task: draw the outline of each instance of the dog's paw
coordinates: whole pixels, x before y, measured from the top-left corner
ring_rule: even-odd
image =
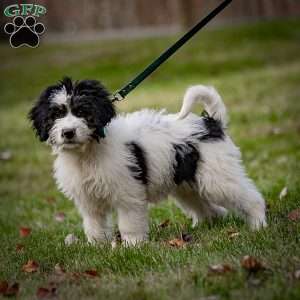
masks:
[[[264,228],[267,227],[267,223],[265,218],[252,218],[249,222],[249,223],[251,230],[256,231]]]
[[[148,238],[146,234],[123,234],[122,237],[122,245],[127,246],[135,246],[141,244],[143,242],[147,241]]]
[[[110,243],[112,240],[112,234],[110,233],[105,233],[101,232],[97,233],[93,232],[92,235],[89,231],[88,234],[86,231],[86,235],[88,243],[88,244],[95,245],[101,243]]]
[[[18,16],[14,18],[12,23],[7,23],[4,28],[5,33],[10,34],[10,43],[12,47],[16,48],[20,47],[24,45],[34,48],[39,45],[39,35],[43,34],[45,28],[42,23],[37,23],[33,16],[29,16],[25,18]]]

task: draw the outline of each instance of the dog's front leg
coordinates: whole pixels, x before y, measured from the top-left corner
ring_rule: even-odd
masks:
[[[83,225],[85,233],[89,243],[104,242],[109,242],[112,238],[112,219],[111,210],[107,208],[103,209],[96,208],[92,209],[91,208],[87,209],[80,209],[81,214],[83,219]]]
[[[122,239],[122,242],[126,245],[135,245],[143,241],[147,240],[148,236],[148,218],[147,205],[146,201],[144,202],[138,202],[134,199],[131,205],[126,200],[126,204],[121,205],[117,208],[118,216],[118,224]]]

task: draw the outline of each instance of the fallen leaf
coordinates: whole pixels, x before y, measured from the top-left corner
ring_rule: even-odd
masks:
[[[23,264],[22,270],[27,273],[33,273],[38,271],[39,265],[38,263],[33,260],[29,260],[24,266]]]
[[[288,191],[287,187],[284,187],[281,191],[279,195],[279,199],[281,200],[287,196],[288,192]]]
[[[157,226],[160,228],[165,228],[169,226],[170,225],[170,221],[171,220],[167,219],[166,220],[162,222]]]
[[[59,212],[55,214],[55,220],[59,222],[63,222],[65,219],[65,213],[61,212]]]
[[[215,265],[209,266],[209,274],[212,275],[221,275],[227,273],[232,272],[235,270],[228,264],[217,264]]]
[[[17,244],[16,247],[16,252],[20,253],[21,251],[22,253],[25,247],[23,244]]]
[[[292,211],[288,214],[288,219],[292,221],[299,221],[300,219],[300,208],[299,208],[297,209],[296,209]]]
[[[59,264],[56,264],[54,268],[54,270],[55,274],[60,275],[64,275],[66,272],[64,268]]]
[[[53,298],[56,294],[56,288],[54,287],[44,288],[46,287],[42,287],[38,288],[38,289],[36,293],[37,298],[40,299],[46,299]]]
[[[73,280],[77,281],[81,278],[81,274],[78,272],[70,272],[72,273],[68,273],[68,276]]]
[[[261,285],[262,284],[262,280],[258,278],[249,277],[248,279],[248,283],[250,286],[257,287]]]
[[[288,157],[286,156],[280,156],[277,160],[278,163],[281,164],[287,164],[288,160]]]
[[[9,286],[8,282],[6,281],[0,281],[0,294],[4,294],[7,290]]]
[[[184,246],[185,246],[186,242],[182,239],[179,239],[178,238],[168,241],[168,244],[171,246],[175,247],[180,248]]]
[[[241,266],[245,269],[250,272],[255,273],[261,270],[264,270],[265,268],[265,267],[262,262],[259,261],[259,260],[252,256],[247,255],[243,257],[241,261]]]
[[[227,231],[229,239],[233,239],[240,235],[241,234],[237,231],[233,229],[229,230],[228,229],[228,233]]]
[[[98,273],[97,270],[91,269],[92,270],[87,270],[84,272],[83,273],[85,276],[90,277],[98,277]]]
[[[0,160],[7,161],[11,159],[12,158],[12,154],[11,151],[8,150],[0,152]]]
[[[191,234],[187,233],[182,233],[181,236],[183,241],[189,243],[187,242],[191,242],[193,238],[193,236]]]
[[[54,204],[56,201],[54,197],[47,197],[46,200],[49,204]]]
[[[31,233],[31,228],[27,227],[20,227],[19,232],[20,236],[22,237],[26,237],[30,235]]]
[[[64,241],[65,245],[69,246],[70,245],[75,243],[78,242],[78,238],[73,234],[68,234],[65,239]]]
[[[293,275],[295,279],[298,279],[296,280],[300,279],[300,269],[298,270],[296,270]]]
[[[19,291],[19,284],[17,283],[13,283],[12,285],[8,285],[8,283],[6,282],[4,282],[3,291],[2,288],[0,294],[2,294],[4,296],[8,297],[12,297],[17,295]]]
[[[282,133],[282,129],[278,127],[272,127],[271,130],[271,134],[278,135]]]

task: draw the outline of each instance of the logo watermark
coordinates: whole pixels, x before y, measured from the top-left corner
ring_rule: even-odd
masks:
[[[45,27],[43,23],[37,22],[36,18],[46,14],[46,9],[43,5],[31,4],[28,3],[24,4],[16,4],[10,5],[5,8],[3,13],[6,17],[13,18],[12,22],[5,24],[4,28],[4,32],[10,36],[9,41],[12,48],[18,48],[22,46],[27,46],[33,48],[38,47],[40,41],[40,37],[45,31]]]

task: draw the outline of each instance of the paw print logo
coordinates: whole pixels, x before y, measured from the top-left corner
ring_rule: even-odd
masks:
[[[33,16],[27,16],[25,19],[21,16],[16,16],[11,23],[7,23],[4,28],[5,33],[10,34],[10,40],[9,38],[10,43],[13,48],[17,48],[23,46],[28,46],[32,48],[36,48],[39,44],[39,36],[44,33],[45,27],[41,22],[37,23]]]

